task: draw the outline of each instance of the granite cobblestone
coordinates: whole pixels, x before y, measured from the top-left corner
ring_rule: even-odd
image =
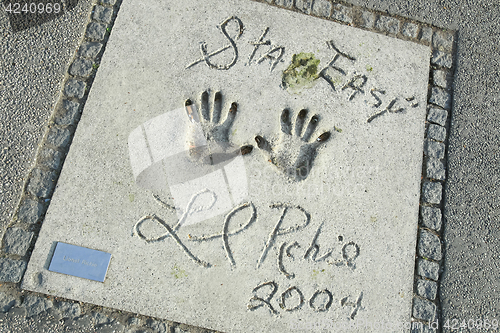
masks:
[[[434,141],[427,139],[424,143],[424,154],[429,157],[431,157],[439,159],[443,159],[445,155],[445,144],[443,143]]]
[[[434,280],[438,281],[439,275],[439,264],[435,262],[423,259],[418,259],[417,266],[417,274],[420,276]]]
[[[26,268],[26,261],[22,260],[15,260],[4,258],[0,258],[0,282],[12,282],[16,283],[20,282]]]
[[[352,15],[352,9],[349,7],[338,4],[336,4],[335,6],[334,4],[333,12],[331,17],[336,20],[347,23],[351,24],[353,20]]]
[[[78,55],[84,58],[88,58],[92,59],[96,57],[98,55],[102,48],[103,44],[98,42],[85,42],[80,46]]]
[[[423,183],[422,190],[422,196],[423,202],[433,204],[440,204],[442,197],[442,184],[438,182],[432,182],[426,181]]]
[[[413,302],[413,317],[429,322],[433,320],[436,316],[436,305],[430,301],[416,297],[414,297]]]
[[[437,284],[435,281],[419,279],[417,282],[417,295],[426,298],[430,300],[434,300],[436,298],[437,292]]]
[[[17,218],[20,222],[28,224],[32,224],[36,223],[44,212],[44,208],[43,204],[42,204],[37,201],[32,200],[27,198],[25,198],[22,202],[17,214]]]
[[[77,58],[72,64],[69,69],[69,73],[74,76],[76,76],[86,78],[91,74],[93,67],[93,62],[87,59],[79,58]]]
[[[309,14],[311,11],[312,4],[312,0],[295,0],[295,7],[302,12]]]
[[[426,230],[420,230],[420,235],[418,245],[418,251],[420,256],[424,258],[428,258],[439,261],[442,257],[441,243],[439,237],[432,233]]]
[[[110,23],[112,18],[113,10],[112,8],[108,8],[101,6],[97,5],[94,7],[94,11],[92,17],[94,20],[105,23]]]
[[[446,129],[443,127],[438,125],[432,124],[431,123],[428,127],[427,132],[427,138],[442,142],[445,141],[446,135]]]
[[[361,15],[361,26],[368,29],[372,29],[374,27],[375,21],[375,14],[374,14],[371,12],[367,11],[363,11]]]
[[[48,148],[44,147],[39,153],[37,159],[38,164],[46,167],[53,170],[59,170],[60,167],[62,163],[62,160],[64,156],[61,152]]]
[[[53,189],[55,185],[56,176],[55,172],[42,170],[37,168],[33,170],[27,187],[27,190],[33,195],[40,198],[48,198],[52,193]]]
[[[434,107],[430,107],[428,113],[427,120],[430,122],[438,124],[442,126],[445,126],[448,114],[447,110],[439,109]]]
[[[86,84],[85,82],[73,79],[69,79],[66,83],[65,87],[64,92],[67,97],[72,97],[80,99],[84,96],[85,92]]]
[[[441,227],[441,223],[442,217],[441,209],[433,207],[430,207],[422,206],[420,210],[422,224],[423,226],[436,231],[439,231]]]
[[[71,131],[68,129],[63,128],[51,127],[49,131],[46,142],[51,145],[62,149],[66,149],[71,139]]]
[[[411,38],[417,38],[418,34],[418,25],[413,23],[407,22],[405,23],[404,23],[401,29],[401,32],[403,36]]]
[[[427,43],[431,43],[432,39],[433,31],[431,27],[427,27],[425,26],[421,28],[420,36],[420,40]]]
[[[87,27],[86,37],[92,40],[97,41],[101,41],[104,39],[106,32],[106,25],[102,23],[92,22]]]
[[[76,123],[79,112],[80,104],[76,102],[69,100],[63,100],[62,104],[58,111],[56,114],[55,124],[63,126],[73,125]]]
[[[447,68],[451,68],[452,66],[452,55],[448,53],[442,52],[438,50],[434,50],[433,55],[432,53],[431,64]]]
[[[376,22],[374,27],[378,30],[389,33],[390,34],[396,35],[399,31],[400,27],[400,22],[398,19],[391,17],[384,16],[380,16]]]
[[[282,6],[288,8],[292,8],[293,6],[293,0],[275,0],[275,4],[279,6]]]
[[[326,0],[315,0],[313,4],[312,13],[314,15],[324,17],[330,17],[332,6],[331,2]]]
[[[6,232],[4,236],[4,246],[3,250],[7,253],[21,256],[25,256],[27,251],[30,246],[34,233],[32,232],[26,231],[20,228],[14,228],[10,227]]]
[[[432,73],[433,80],[434,84],[442,88],[447,89],[448,87],[448,75],[446,71],[442,70],[433,70]]]
[[[437,87],[433,87],[431,92],[431,96],[429,100],[430,103],[437,105],[445,109],[449,110],[451,107],[451,95],[445,90],[441,88]]]

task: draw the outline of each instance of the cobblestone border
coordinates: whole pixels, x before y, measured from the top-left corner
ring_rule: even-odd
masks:
[[[51,198],[52,194],[100,61],[122,0],[99,0],[93,7],[84,37],[68,70],[59,101],[55,107],[43,139],[39,146],[35,163],[26,181],[17,209],[3,238],[0,260],[0,281],[8,286],[7,292],[0,290],[0,321],[13,318],[42,316],[55,322],[63,320],[67,330],[86,330],[95,328],[96,332],[122,332],[127,328],[131,332],[208,332],[203,329],[123,312],[20,290],[20,283]],[[452,100],[451,91],[454,70],[455,32],[399,17],[332,0],[252,0],[374,32],[430,46],[432,50],[428,97],[426,131],[424,146],[420,207],[413,301],[412,321],[423,325],[415,325],[410,332],[433,332],[428,325],[439,318],[438,284],[442,261],[442,193],[446,179],[446,165],[447,141]]]

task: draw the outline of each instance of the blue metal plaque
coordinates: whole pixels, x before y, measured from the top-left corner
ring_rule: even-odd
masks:
[[[56,272],[102,282],[104,281],[109,265],[111,257],[110,253],[64,243],[58,241],[49,267],[49,271]]]

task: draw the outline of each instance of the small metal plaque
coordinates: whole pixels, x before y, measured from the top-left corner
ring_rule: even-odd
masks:
[[[49,267],[49,271],[56,272],[102,282],[104,281],[109,265],[111,257],[110,253],[64,243],[58,241]]]

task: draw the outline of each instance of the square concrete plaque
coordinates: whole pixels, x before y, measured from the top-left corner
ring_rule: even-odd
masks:
[[[288,332],[295,329],[317,331],[348,325],[353,332],[371,332],[370,322],[395,326],[384,331],[404,332],[402,325],[410,321],[430,51],[427,47],[253,2],[212,0],[176,2],[130,0],[122,4],[23,281],[25,289],[227,332]],[[64,242],[112,253],[113,258],[104,284],[48,271],[53,243]]]

